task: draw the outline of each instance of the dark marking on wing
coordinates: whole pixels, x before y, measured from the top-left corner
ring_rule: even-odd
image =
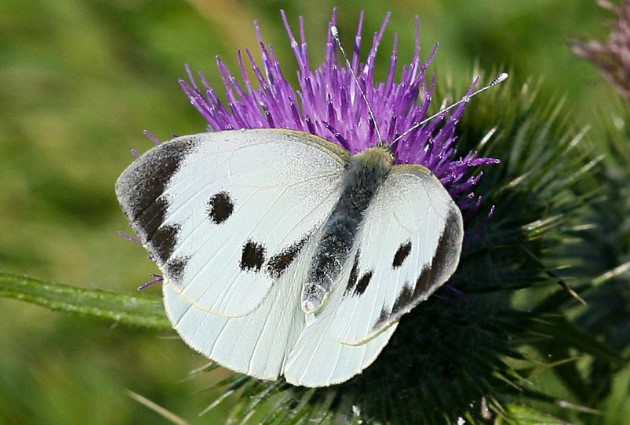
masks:
[[[267,264],[266,271],[272,278],[276,279],[280,278],[299,253],[311,236],[310,232],[302,238],[291,245],[285,248],[279,253],[271,257]]]
[[[406,282],[402,290],[399,294],[391,310],[390,315],[398,313],[402,309],[412,301],[414,296],[415,292],[410,286],[408,282]]]
[[[401,266],[409,255],[412,247],[411,241],[401,244],[396,252],[391,266],[395,269]]]
[[[179,258],[174,258],[167,262],[166,267],[165,267],[169,280],[176,284],[181,286],[181,282],[188,262],[190,257],[177,257]]]
[[[158,197],[139,214],[132,223],[134,228],[138,233],[143,241],[148,242],[153,238],[155,234],[165,221],[168,204],[167,200],[163,197]]]
[[[136,222],[141,227],[148,219],[139,220],[140,215],[148,216],[147,210],[154,209],[154,205],[164,192],[173,175],[178,172],[184,160],[194,149],[198,143],[197,138],[182,138],[161,144],[147,152],[128,167],[118,180],[116,186],[116,193],[125,213],[132,223]],[[144,230],[148,234],[154,233],[142,227],[136,231]]]
[[[373,330],[376,326],[377,325],[383,322],[389,317],[390,313],[387,311],[385,307],[382,307],[381,311],[378,318],[376,322],[376,324],[373,328]]]
[[[373,270],[371,270],[367,272],[359,279],[358,283],[355,288],[353,294],[354,295],[358,296],[363,294],[367,288],[370,282],[373,275]]]
[[[461,229],[458,223],[458,219],[455,213],[451,213],[447,219],[444,227],[444,231],[440,237],[435,254],[430,264],[421,271],[412,288],[407,281],[402,290],[395,301],[390,312],[383,308],[379,317],[371,329],[375,330],[391,316],[398,316],[411,306],[416,305],[423,296],[426,296],[436,289],[437,285],[446,282],[448,276],[445,276],[445,270],[449,268],[450,262],[459,260],[451,258],[453,251],[457,252],[456,244],[459,239],[457,235]]]
[[[448,218],[443,232],[438,243],[436,251],[429,267],[423,270],[417,279],[413,295],[414,299],[418,297],[432,288],[437,280],[445,280],[443,277],[444,271],[452,260],[450,256],[453,250],[453,242],[454,240],[453,233],[459,227],[454,223],[457,220],[455,215],[451,214]]]
[[[116,183],[116,193],[123,210],[129,219],[133,227],[147,247],[151,256],[162,266],[166,263],[174,250],[179,230],[179,226],[172,224],[164,225],[169,205],[167,197],[164,193],[171,179],[179,170],[186,157],[193,151],[199,141],[195,138],[182,138],[161,144],[150,150],[134,162],[125,170]]]
[[[221,224],[231,216],[234,210],[234,204],[228,192],[220,192],[213,195],[209,200],[207,206],[207,213],[210,220],[211,221],[216,224]]]
[[[384,305],[380,313],[378,318],[372,328],[372,330],[376,330],[380,325],[388,320],[391,316],[395,316],[406,306],[414,299],[414,290],[410,287],[409,282],[406,282],[394,303],[390,311]]]
[[[158,264],[164,264],[168,261],[174,250],[180,228],[178,225],[172,224],[159,227],[155,233],[147,237],[147,244],[150,249],[151,254],[158,260]]]
[[[240,266],[241,270],[246,271],[252,271],[259,272],[261,269],[265,261],[265,253],[266,249],[262,244],[248,240],[243,247],[242,254],[240,262]]]
[[[357,250],[354,260],[353,266],[343,295],[345,296],[353,291],[357,283],[358,275],[358,263],[360,255],[360,250]]]
[[[418,294],[423,292],[429,289],[433,280],[434,271],[431,267],[427,267],[427,268],[423,270],[416,280],[414,294]]]

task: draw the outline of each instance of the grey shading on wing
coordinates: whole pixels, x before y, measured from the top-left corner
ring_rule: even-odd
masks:
[[[428,297],[439,287],[447,281],[456,269],[460,256],[463,238],[463,222],[460,210],[440,182],[424,167],[413,165],[403,165],[394,167],[374,198],[366,213],[364,224],[353,252],[352,269],[347,279],[339,284],[343,287],[343,297],[332,321],[331,332],[341,343],[359,345],[373,338],[397,322],[402,316]]]
[[[157,146],[135,161],[120,177],[116,186],[117,196],[134,229],[164,274],[167,282],[193,308],[206,313],[227,317],[244,316],[259,306],[271,288],[285,273],[318,228],[324,221],[338,198],[343,170],[348,158],[346,151],[318,137],[297,131],[261,129],[228,131],[181,137]]]

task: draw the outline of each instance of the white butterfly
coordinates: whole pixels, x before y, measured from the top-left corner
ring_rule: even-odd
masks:
[[[185,342],[196,350],[232,370],[270,381],[282,376],[291,384],[312,387],[325,386],[346,381],[370,365],[381,352],[398,325],[400,318],[447,281],[457,267],[463,239],[463,223],[460,211],[437,177],[420,165],[394,165],[395,158],[389,146],[378,146],[352,156],[334,143],[304,132],[275,129],[221,131],[181,137],[154,147],[131,165],[119,178],[116,188],[118,199],[143,243],[164,274],[164,303],[169,318]]]

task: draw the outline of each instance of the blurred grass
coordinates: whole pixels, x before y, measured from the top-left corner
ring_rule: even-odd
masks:
[[[151,145],[141,133],[146,128],[161,138],[201,131],[205,127],[176,84],[186,62],[196,71],[203,70],[219,92],[221,86],[213,59],[218,54],[234,68],[236,48],[257,48],[252,20],[259,19],[265,39],[274,45],[291,77],[293,62],[277,10],[285,7],[292,23],[304,14],[314,63],[322,58],[323,39],[331,8],[338,2],[228,1],[184,2],[139,0],[102,2],[83,0],[0,0],[0,270],[78,286],[131,292],[155,270],[142,248],[117,236],[115,231],[128,228],[114,198],[113,182],[131,160],[130,149],[143,150]],[[176,339],[162,339],[165,333],[119,327],[55,313],[16,301],[0,299],[0,424],[163,424],[169,422],[127,397],[125,388],[140,394],[195,423],[211,423],[225,412],[219,409],[198,420],[197,415],[215,396],[193,393],[206,384],[199,378],[184,381],[189,371],[205,362]],[[387,9],[393,12],[390,32],[400,33],[401,63],[413,54],[413,13],[421,16],[424,53],[437,41],[441,47],[433,67],[442,80],[469,81],[476,62],[481,70],[510,69],[516,86],[531,77],[542,78],[541,98],[565,96],[579,123],[587,123],[595,108],[606,108],[611,93],[594,68],[571,54],[567,43],[573,37],[605,37],[607,16],[590,0],[530,0],[526,2],[499,2],[492,0],[390,1],[339,2],[341,39],[349,46],[360,8],[366,9],[366,35],[377,29]],[[381,52],[385,60],[392,40],[388,37]],[[145,291],[158,297],[159,287]]]

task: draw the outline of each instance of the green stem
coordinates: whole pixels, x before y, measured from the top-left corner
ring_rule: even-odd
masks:
[[[89,289],[42,281],[23,276],[14,275],[0,272],[0,296],[22,300],[43,306],[53,310],[113,321],[136,326],[166,329],[170,329],[171,325],[166,317],[160,300],[156,297],[143,294],[136,294],[130,295],[111,292],[98,289]]]

